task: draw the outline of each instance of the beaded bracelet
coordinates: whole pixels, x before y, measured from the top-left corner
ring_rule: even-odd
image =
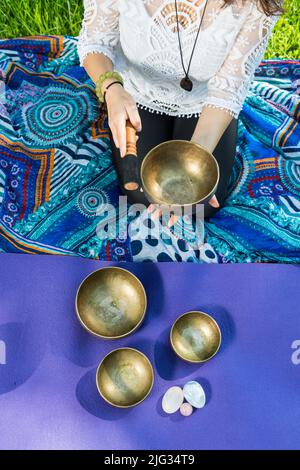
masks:
[[[100,102],[103,102],[104,100],[103,94],[102,91],[102,86],[105,80],[109,78],[113,78],[120,82],[123,86],[123,80],[121,76],[118,72],[114,71],[109,71],[102,74],[101,74],[96,83],[96,94]]]

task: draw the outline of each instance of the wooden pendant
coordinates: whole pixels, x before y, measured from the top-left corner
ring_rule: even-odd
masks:
[[[185,77],[181,80],[180,84],[181,88],[182,88],[187,91],[191,92],[193,88],[193,84],[189,77]]]

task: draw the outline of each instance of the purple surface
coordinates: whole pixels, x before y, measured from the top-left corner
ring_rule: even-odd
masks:
[[[5,341],[7,349],[7,365],[0,365],[0,448],[15,449],[217,449],[300,448],[300,410],[299,401],[300,367],[291,362],[293,340],[300,339],[300,312],[299,267],[279,265],[198,265],[185,263],[135,264],[127,263],[125,267],[137,274],[144,283],[148,294],[149,306],[145,323],[137,333],[119,341],[101,341],[87,334],[77,321],[74,310],[74,299],[77,286],[88,273],[108,263],[61,257],[14,255],[2,255],[0,259],[0,341]],[[155,385],[149,398],[138,407],[128,410],[121,410],[110,407],[97,394],[95,383],[95,370],[102,356],[112,349],[125,345],[139,348],[149,356],[155,366]],[[219,322],[223,333],[223,344],[217,356],[201,367],[182,363],[170,350],[168,339],[169,328],[176,316],[191,309],[202,309],[213,315]],[[170,385],[182,385],[190,379],[199,379],[207,393],[209,404],[186,419],[178,415],[164,416],[160,409],[161,397]]]

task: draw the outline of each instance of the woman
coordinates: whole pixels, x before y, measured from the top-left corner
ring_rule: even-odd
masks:
[[[120,178],[125,160],[126,144],[125,124],[128,119],[140,134],[137,143],[139,164],[149,150],[163,141],[174,139],[187,139],[198,143],[216,155],[220,169],[220,180],[216,195],[210,201],[210,206],[205,207],[205,217],[212,215],[224,202],[235,154],[237,134],[237,119],[257,67],[263,57],[269,37],[282,9],[281,0],[99,0],[84,0],[85,13],[78,43],[78,52],[81,64],[95,83],[99,99],[106,103],[112,140],[112,156]],[[149,204],[140,187],[133,190],[124,190],[130,201]]]

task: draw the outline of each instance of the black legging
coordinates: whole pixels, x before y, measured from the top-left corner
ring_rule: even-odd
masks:
[[[139,138],[137,142],[137,153],[140,166],[143,159],[150,150],[157,145],[165,141],[176,139],[190,140],[192,136],[198,120],[198,117],[193,117],[187,118],[154,113],[143,109],[139,109],[139,113],[142,123],[142,130],[139,134]],[[220,179],[216,194],[221,207],[227,195],[228,182],[231,172],[235,155],[237,139],[237,119],[233,119],[221,138],[217,146],[214,151],[214,155],[218,162],[220,169]],[[121,188],[123,193],[127,196],[129,201],[133,203],[139,203],[148,206],[149,202],[143,193],[140,189],[129,191]],[[111,135],[112,153],[112,157],[119,179],[122,172],[122,167],[123,159],[121,159],[119,150],[115,145]],[[211,216],[218,210],[207,204],[206,203],[204,212],[206,218]]]

